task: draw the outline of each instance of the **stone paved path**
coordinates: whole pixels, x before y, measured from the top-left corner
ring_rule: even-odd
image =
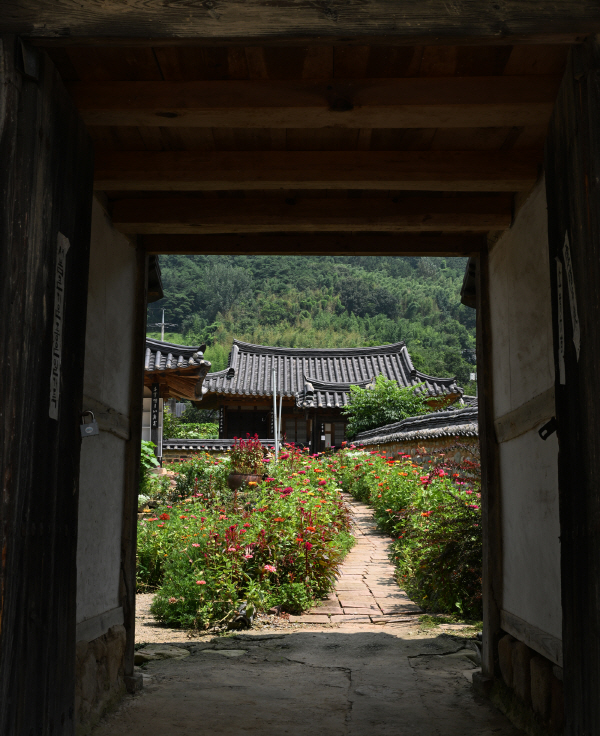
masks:
[[[143,675],[144,689],[138,695],[126,697],[120,707],[102,721],[93,736],[321,736],[523,736],[496,710],[473,695],[471,680],[477,666],[476,643],[447,623],[428,631],[418,626],[418,609],[397,585],[388,555],[390,539],[376,530],[370,508],[347,497],[353,511],[357,543],[345,561],[334,593],[322,604],[284,628],[255,629],[222,637],[202,635],[190,640],[185,632],[178,631],[179,641],[166,637],[167,631],[162,632],[164,640],[188,650],[190,656],[149,662],[139,670]],[[151,616],[147,611],[138,631],[142,641],[147,641]],[[157,627],[153,635],[162,635]]]
[[[412,602],[396,582],[395,569],[389,558],[391,539],[377,529],[373,516],[373,510],[367,505],[354,500],[351,496],[344,494],[345,500],[352,509],[353,519],[353,533],[358,540],[344,561],[334,592],[329,595],[326,601],[316,606],[303,616],[291,616],[289,620],[304,623],[348,623],[353,622],[378,623],[410,621],[410,617],[421,612],[420,608]]]

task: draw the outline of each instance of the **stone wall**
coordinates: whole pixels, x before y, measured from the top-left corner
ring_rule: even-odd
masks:
[[[87,736],[104,713],[119,701],[125,692],[123,665],[126,632],[123,625],[115,625],[102,635],[91,641],[82,640],[77,642],[76,653],[76,683],[75,706],[76,730],[77,736]]]
[[[444,437],[405,441],[401,442],[397,441],[373,445],[365,445],[360,448],[369,451],[385,452],[388,456],[403,455],[410,455],[413,460],[420,464],[427,462],[431,459],[439,460],[441,454],[446,455],[455,462],[462,462],[466,460],[478,460],[479,452],[479,441],[477,437],[470,436],[466,437],[455,436],[457,437],[442,436]]]
[[[491,694],[492,700],[510,719],[517,726],[531,736],[540,736],[547,734],[562,734],[564,727],[564,705],[562,675],[562,668],[552,662],[509,634],[505,634],[500,640],[498,646],[499,665],[502,679],[494,685]]]

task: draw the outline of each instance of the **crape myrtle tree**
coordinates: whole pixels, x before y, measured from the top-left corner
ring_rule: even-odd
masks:
[[[346,430],[347,437],[351,439],[358,433],[403,420],[409,417],[428,413],[432,410],[426,402],[427,394],[420,390],[423,384],[415,386],[401,387],[393,379],[386,379],[382,374],[376,377],[374,387],[363,389],[357,386],[351,386],[349,402],[342,412],[349,420]]]

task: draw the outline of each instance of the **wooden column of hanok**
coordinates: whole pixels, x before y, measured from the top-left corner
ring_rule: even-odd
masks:
[[[545,158],[556,380],[556,412],[559,449],[558,457],[563,625],[563,645],[566,735],[572,736],[600,734],[600,397],[598,393],[600,353],[600,42],[597,36],[572,49],[549,129]]]
[[[130,437],[126,445],[126,454],[121,543],[121,566],[119,592],[120,601],[124,614],[124,624],[126,631],[126,641],[124,661],[124,675],[127,688],[131,693],[140,688],[140,682],[134,675],[135,613],[136,591],[136,557],[138,496],[140,477],[140,450],[142,435],[144,372],[144,358],[147,310],[148,257],[142,246],[138,244],[136,250],[135,316],[131,337],[133,345],[132,356],[132,366],[129,390],[129,411]]]
[[[76,567],[81,418],[93,178],[92,145],[85,128],[48,56],[23,45],[16,37],[0,37],[0,309],[4,322],[0,335],[0,475],[3,487],[0,503],[1,534],[0,579],[0,732],[3,736],[50,735],[72,736],[74,729],[76,609]],[[69,246],[63,261],[56,250],[64,235]],[[51,409],[51,372],[58,404]]]
[[[487,251],[482,251],[476,261],[477,356],[478,404],[478,419],[481,456],[483,550],[483,575],[482,584],[484,629],[483,634],[482,667],[483,676],[490,679],[498,674],[498,662],[497,645],[500,633],[500,615],[502,604],[502,561],[501,490],[499,472],[499,449],[494,430],[493,367],[489,282],[489,257]]]

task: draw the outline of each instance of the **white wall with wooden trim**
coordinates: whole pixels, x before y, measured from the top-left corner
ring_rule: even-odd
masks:
[[[108,620],[105,613],[120,610],[119,585],[121,558],[122,509],[125,478],[125,457],[126,441],[129,437],[129,397],[132,360],[132,329],[134,314],[136,267],[135,250],[125,236],[116,231],[99,202],[95,200],[93,206],[85,361],[83,410],[93,409],[99,424],[101,434],[82,439],[77,561],[77,614],[78,634],[92,631],[85,623]],[[95,626],[96,636],[106,633]]]
[[[490,253],[490,290],[494,376],[495,431],[500,448],[500,470],[502,494],[503,568],[502,608],[507,620],[517,618],[527,623],[532,631],[540,633],[538,647],[532,639],[526,643],[544,654],[543,633],[560,640],[562,636],[562,624],[557,460],[558,446],[555,434],[545,441],[538,436],[538,429],[554,415],[554,374],[545,188],[541,179],[518,210],[512,227],[496,242]]]

